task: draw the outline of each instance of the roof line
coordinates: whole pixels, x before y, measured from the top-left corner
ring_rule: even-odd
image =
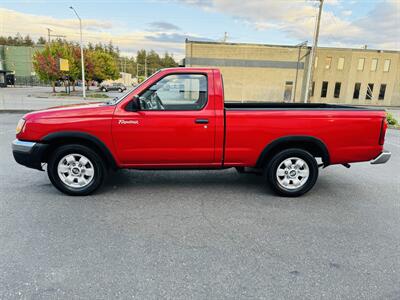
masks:
[[[199,41],[186,39],[185,42],[186,43],[207,44],[222,45],[241,46],[239,45],[247,46],[251,46],[272,47],[287,48],[298,49],[298,46],[292,45],[271,44],[249,43],[238,43],[228,42],[206,41]],[[400,50],[391,50],[373,49],[351,48],[329,47],[318,47],[318,49],[327,49],[341,51],[351,50],[352,51],[372,52],[376,52],[395,53],[400,54]],[[307,48],[311,49],[311,46],[307,46]]]

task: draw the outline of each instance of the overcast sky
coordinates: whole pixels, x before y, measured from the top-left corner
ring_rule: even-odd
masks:
[[[167,51],[174,53],[175,57],[182,58],[184,54],[184,39],[221,41],[225,31],[228,32],[228,41],[258,43],[294,45],[306,40],[311,41],[314,28],[316,12],[316,1],[310,0],[195,0],[113,1],[109,0],[69,1],[34,1],[2,0],[0,4],[0,35],[29,34],[34,38],[47,35],[47,28],[51,28],[54,34],[66,35],[69,40],[79,40],[79,29],[76,17],[68,7],[73,4],[83,20],[85,42],[110,41],[119,46],[123,54],[130,55],[142,48],[153,49],[161,53]],[[400,50],[400,0],[326,0],[322,17],[320,46],[351,47],[359,48],[365,45],[374,49]]]

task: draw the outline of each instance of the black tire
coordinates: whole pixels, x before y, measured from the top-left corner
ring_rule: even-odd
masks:
[[[118,91],[121,93],[124,91],[120,88]]]
[[[274,192],[281,196],[290,197],[297,197],[302,195],[309,191],[315,184],[318,177],[318,164],[314,157],[308,152],[301,149],[293,148],[284,150],[276,154],[266,165],[264,172],[267,181]],[[298,158],[306,163],[309,173],[308,178],[297,175],[299,177],[293,177],[294,180],[300,178],[301,186],[297,188],[292,186],[294,182],[290,177],[290,171],[286,174],[278,177],[278,168],[282,169],[281,172],[288,172],[284,164],[282,167],[283,162],[290,158]],[[296,170],[303,171],[306,166],[300,168],[296,165]],[[283,184],[286,184],[292,188],[284,187]],[[286,182],[281,183],[286,177]],[[295,166],[290,166],[289,169],[293,167]],[[292,160],[294,163],[296,160]]]
[[[53,185],[60,191],[66,194],[74,196],[83,196],[91,194],[103,184],[107,171],[105,163],[97,153],[91,149],[85,146],[77,144],[69,144],[58,148],[52,153],[48,162],[47,173],[48,171],[48,176]],[[85,187],[72,187],[63,182],[58,172],[58,166],[61,160],[69,154],[75,154],[82,155],[87,158],[92,166],[93,176],[90,182]]]
[[[107,92],[107,89],[103,87],[102,90],[103,92]]]

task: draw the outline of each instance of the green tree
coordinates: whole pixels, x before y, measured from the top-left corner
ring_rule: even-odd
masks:
[[[109,79],[115,80],[115,79],[119,78],[119,74],[116,60],[114,58],[110,53],[105,52],[101,50],[97,50],[91,51],[87,50],[84,55],[85,55],[85,76],[89,82],[93,80],[100,82]]]
[[[39,38],[36,43],[36,44],[41,45],[47,44],[46,43],[46,39],[45,38],[41,36],[40,38],[39,36]]]

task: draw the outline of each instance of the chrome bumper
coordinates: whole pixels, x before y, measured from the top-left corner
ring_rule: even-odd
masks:
[[[369,163],[374,164],[383,164],[387,162],[390,158],[391,156],[391,152],[386,150],[384,150],[384,151]]]
[[[30,153],[35,145],[37,144],[34,142],[21,141],[17,139],[12,142],[12,150],[17,152]]]

